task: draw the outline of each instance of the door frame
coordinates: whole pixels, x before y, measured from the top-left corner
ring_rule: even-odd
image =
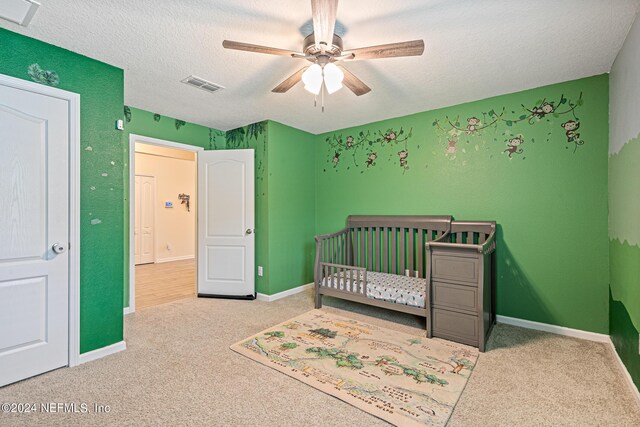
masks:
[[[129,306],[122,309],[125,315],[135,312],[135,250],[133,249],[135,244],[134,237],[134,230],[132,226],[135,222],[135,143],[139,142],[147,144],[183,150],[198,153],[196,152],[205,151],[203,147],[196,146],[135,134],[130,134],[129,137]],[[196,218],[196,246],[197,244],[197,216]],[[197,190],[197,179],[196,181],[196,192]],[[196,171],[197,169],[197,160],[196,162]],[[197,264],[197,255],[196,257],[196,266]]]
[[[10,87],[60,99],[68,102],[69,132],[69,168],[68,172],[69,182],[68,194],[69,202],[69,267],[68,271],[69,287],[68,314],[68,366],[72,367],[80,364],[80,290],[79,286],[80,270],[80,94],[75,93],[25,80],[0,74],[0,83]]]

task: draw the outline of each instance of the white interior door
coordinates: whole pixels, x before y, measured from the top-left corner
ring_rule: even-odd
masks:
[[[223,150],[198,152],[198,296],[212,296],[255,297],[254,267],[255,263],[254,206],[254,149],[245,150]]]
[[[135,263],[136,265],[141,264],[141,253],[140,249],[141,245],[140,222],[140,196],[139,198],[140,190],[140,176],[136,175],[135,179],[134,206],[134,249]]]
[[[68,364],[69,340],[68,300],[69,290],[69,255],[67,250],[69,241],[69,101],[58,98],[8,86],[0,82],[0,186],[0,283],[0,386],[42,373]]]
[[[134,207],[135,219],[134,239],[135,245],[135,260],[136,264],[155,263],[155,216],[154,212],[155,204],[155,178],[150,176],[135,175],[135,203]]]

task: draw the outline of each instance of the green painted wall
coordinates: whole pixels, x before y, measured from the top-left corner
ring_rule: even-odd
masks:
[[[269,259],[264,271],[269,273],[269,284],[267,293],[270,295],[302,285],[313,282],[313,265],[315,253],[314,239],[315,231],[315,198],[313,189],[315,185],[315,136],[308,133],[273,121],[269,121],[269,204],[269,242],[268,247]]]
[[[636,384],[640,387],[640,364],[639,343],[640,321],[640,193],[638,187],[640,180],[640,136],[626,143],[621,150],[609,157],[609,220],[610,282],[610,333],[616,349]]]
[[[115,130],[115,122],[122,117],[124,85],[122,70],[58,47],[5,30],[0,28],[0,73],[27,80],[45,81],[61,89],[81,94],[81,223],[80,238],[81,242],[80,269],[80,346],[83,353],[121,341],[123,337],[122,296],[124,222],[122,213],[125,208],[123,200],[123,175],[125,159],[121,132]],[[29,75],[28,68],[33,64],[39,64],[40,72],[34,72],[38,67],[31,67],[33,77]]]
[[[451,214],[460,219],[494,220],[498,222],[498,269],[497,310],[498,314],[601,333],[608,333],[608,306],[607,167],[608,124],[608,75],[602,75],[361,126],[321,135],[317,138],[316,234],[341,229],[348,214]]]

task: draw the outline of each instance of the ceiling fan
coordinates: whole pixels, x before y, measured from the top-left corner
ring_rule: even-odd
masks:
[[[293,51],[227,40],[223,41],[223,48],[290,57],[307,60],[313,64],[304,67],[297,71],[274,88],[271,92],[280,93],[286,92],[302,80],[307,90],[317,96],[324,87],[329,95],[342,88],[343,84],[358,96],[371,92],[371,88],[340,64],[336,66],[337,62],[346,61],[422,55],[424,51],[424,40],[418,40],[359,48],[344,51],[342,38],[334,33],[338,0],[311,0],[313,23],[313,32],[304,39],[302,52]]]

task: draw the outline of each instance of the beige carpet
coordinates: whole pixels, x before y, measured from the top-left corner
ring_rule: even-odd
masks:
[[[285,426],[300,425],[323,426],[380,426],[386,423],[347,404],[267,367],[234,353],[228,347],[243,338],[312,309],[311,292],[270,303],[206,299],[189,299],[140,311],[126,318],[128,351],[70,369],[62,369],[0,389],[0,402],[72,402],[111,405],[109,414],[0,414],[0,425],[61,425],[132,425]],[[640,414],[607,346],[498,324],[489,342],[489,352],[482,353],[448,426],[594,426],[598,425],[637,426]],[[409,333],[420,333],[421,322],[413,317],[326,298],[324,310]],[[352,310],[346,313],[329,305]],[[383,318],[393,318],[397,322],[388,322]]]

